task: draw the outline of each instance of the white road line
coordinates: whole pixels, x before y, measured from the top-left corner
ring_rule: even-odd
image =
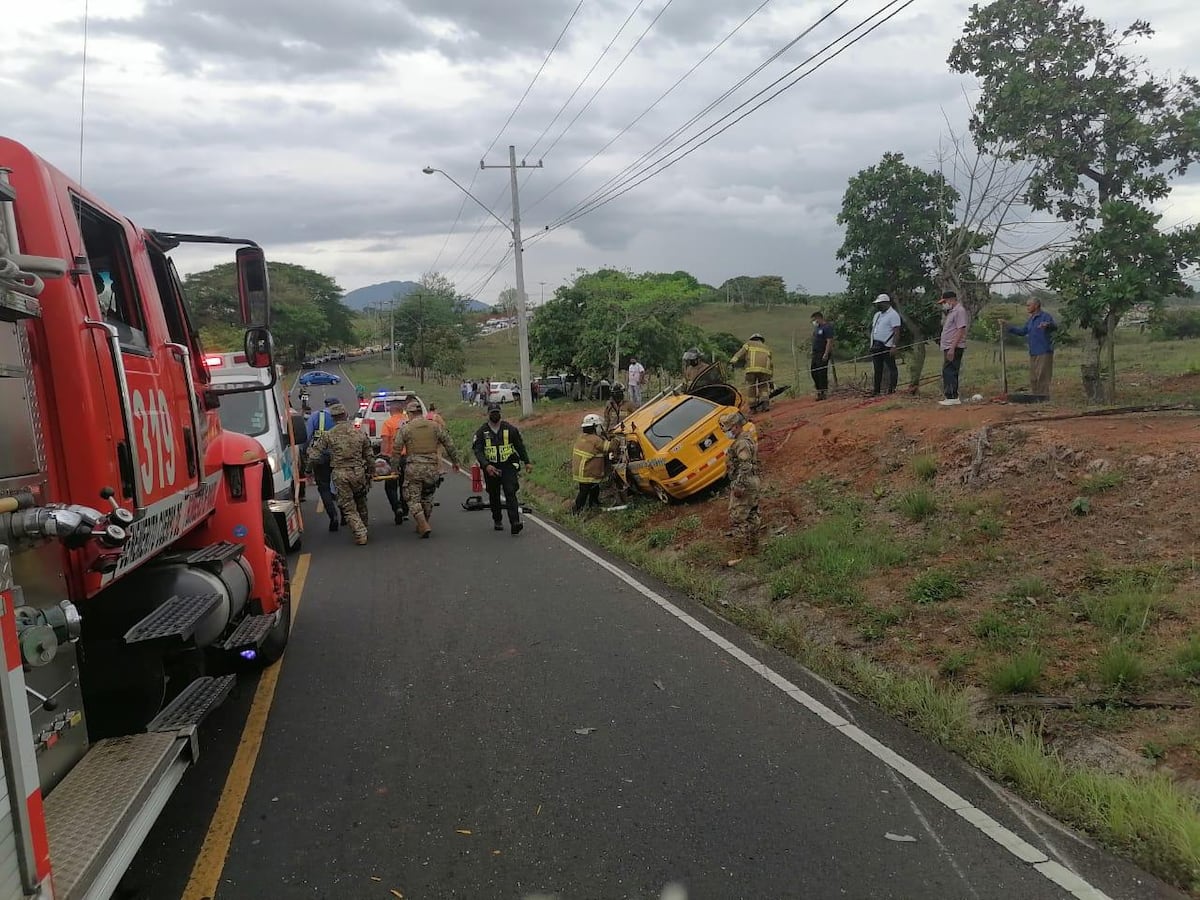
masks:
[[[776,687],[784,693],[976,828],[980,832],[1049,880],[1080,900],[1112,900],[1101,891],[1021,838],[927,773],[758,660],[736,646],[617,566],[582,545],[552,525],[536,516],[526,515],[529,520],[619,579]]]

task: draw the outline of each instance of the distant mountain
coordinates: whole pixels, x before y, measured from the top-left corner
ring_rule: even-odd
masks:
[[[396,297],[406,297],[421,286],[415,281],[389,281],[362,287],[346,293],[342,299],[344,304],[352,309],[361,311],[372,305],[388,301]],[[491,306],[478,300],[470,300],[467,304],[468,312],[477,313],[491,310]]]
[[[396,296],[404,297],[420,287],[417,282],[409,281],[390,281],[370,285],[356,289],[345,294],[342,302],[351,309],[362,310],[371,305],[390,300]]]

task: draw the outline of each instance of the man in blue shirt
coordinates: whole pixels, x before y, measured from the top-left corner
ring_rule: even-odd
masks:
[[[338,531],[340,517],[331,486],[332,472],[328,456],[310,457],[309,462],[316,486],[321,499],[323,508],[329,518],[329,531]],[[328,409],[339,401],[334,397],[327,397],[324,401],[324,409],[312,413],[307,422],[307,444],[311,446],[315,435],[332,429],[335,423]]]
[[[1057,324],[1051,315],[1042,309],[1040,299],[1030,299],[1027,305],[1029,317],[1024,326],[1006,325],[1007,333],[1026,337],[1030,356],[1030,394],[1043,400],[1048,400],[1053,369],[1053,347],[1052,334],[1057,328]]]
[[[835,341],[834,327],[826,321],[822,312],[818,311],[812,314],[813,332],[810,372],[817,394],[817,401],[827,399],[829,365]]]

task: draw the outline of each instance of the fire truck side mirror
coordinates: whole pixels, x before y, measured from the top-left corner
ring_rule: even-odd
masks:
[[[236,252],[237,280],[240,309],[243,325],[249,328],[266,328],[270,325],[269,304],[269,285],[266,261],[263,251],[257,246],[240,247]]]
[[[273,342],[269,331],[264,327],[253,327],[246,330],[244,347],[247,364],[253,368],[262,369],[273,369]]]

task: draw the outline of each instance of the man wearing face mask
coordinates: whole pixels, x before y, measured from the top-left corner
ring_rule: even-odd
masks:
[[[532,468],[521,434],[516,427],[502,419],[501,408],[497,402],[488,405],[488,420],[476,432],[472,446],[473,453],[482,468],[495,530],[503,530],[500,494],[503,489],[511,533],[516,536],[523,528],[517,494],[519,486],[518,475],[519,468],[523,463],[527,472]]]

